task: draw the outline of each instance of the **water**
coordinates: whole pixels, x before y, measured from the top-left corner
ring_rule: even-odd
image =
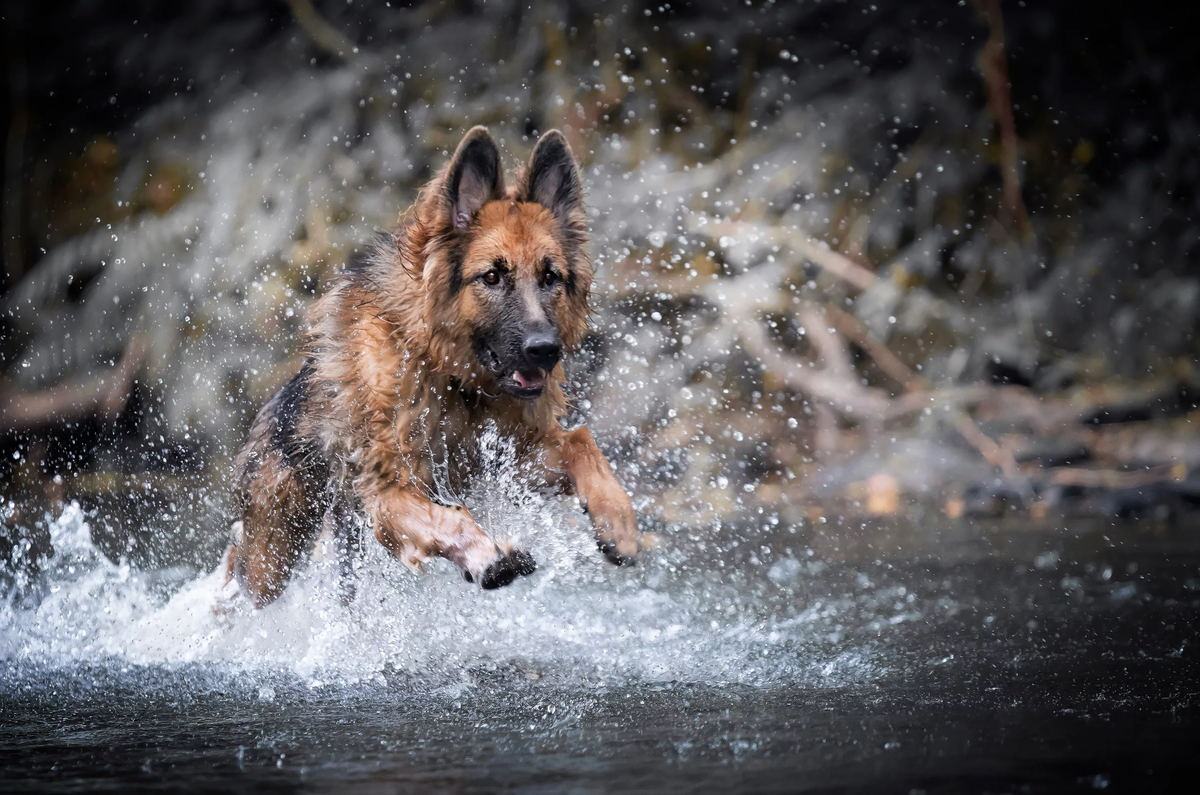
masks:
[[[263,611],[216,615],[217,575],[177,566],[145,571],[102,556],[92,542],[91,519],[72,505],[51,523],[55,553],[35,576],[10,582],[0,614],[0,783],[6,791],[181,788],[388,791],[809,791],[849,787],[885,791],[1162,790],[1195,781],[1200,550],[1194,530],[1143,525],[997,526],[914,518],[904,522],[786,526],[747,521],[736,527],[661,530],[660,543],[633,569],[613,569],[593,550],[583,516],[503,494],[474,506],[488,529],[534,551],[539,572],[495,593],[470,587],[446,564],[415,577],[372,546],[360,568],[360,597],[346,608],[335,598],[332,563],[319,560],[298,576],[280,602]]]

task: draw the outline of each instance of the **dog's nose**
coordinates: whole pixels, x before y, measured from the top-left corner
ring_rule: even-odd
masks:
[[[524,343],[524,354],[530,362],[540,368],[546,370],[552,369],[558,361],[561,355],[561,343],[557,334],[552,332],[535,332],[527,337]]]

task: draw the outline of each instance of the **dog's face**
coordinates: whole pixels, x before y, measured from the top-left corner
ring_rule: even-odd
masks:
[[[498,151],[485,130],[476,127],[464,139],[443,176],[433,184],[428,201],[442,201],[442,233],[435,241],[438,265],[427,292],[431,300],[444,300],[454,319],[443,330],[463,360],[462,347],[470,348],[468,370],[486,385],[520,399],[536,399],[544,393],[548,379],[562,376],[557,368],[564,351],[576,347],[587,328],[587,297],[592,274],[585,250],[586,232],[583,220],[581,183],[578,169],[561,134],[551,131],[538,142],[516,189],[505,191]]]
[[[462,265],[463,305],[471,307],[473,351],[481,367],[495,379],[499,388],[513,396],[531,399],[542,395],[547,378],[560,361],[563,347],[562,332],[566,302],[577,289],[577,278],[555,233],[557,224],[551,212],[537,204],[500,201],[487,205],[479,212],[476,231]]]

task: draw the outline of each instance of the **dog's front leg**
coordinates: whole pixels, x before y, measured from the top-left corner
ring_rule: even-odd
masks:
[[[537,568],[529,554],[515,549],[503,555],[494,542],[485,534],[465,507],[438,505],[413,488],[394,487],[364,499],[366,510],[372,521],[377,540],[410,569],[421,570],[423,561],[435,556],[444,557],[457,565],[469,582],[479,581],[486,590],[509,585],[517,576],[531,574]]]
[[[617,480],[609,464],[585,426],[569,432],[562,431],[550,434],[545,443],[547,465],[551,470],[564,474],[593,522],[598,546],[610,562],[619,565],[631,565],[640,549],[635,515],[630,499]]]

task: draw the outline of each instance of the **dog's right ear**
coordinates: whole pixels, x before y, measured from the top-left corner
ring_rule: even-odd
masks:
[[[460,143],[447,169],[440,196],[445,226],[458,230],[467,228],[480,208],[488,202],[503,198],[505,193],[504,179],[498,150],[487,129],[477,125],[469,131]]]
[[[559,130],[550,130],[539,139],[530,157],[529,163],[522,176],[519,192],[522,201],[540,204],[550,210],[565,229],[575,229],[581,226],[583,195],[579,169],[564,135]]]

